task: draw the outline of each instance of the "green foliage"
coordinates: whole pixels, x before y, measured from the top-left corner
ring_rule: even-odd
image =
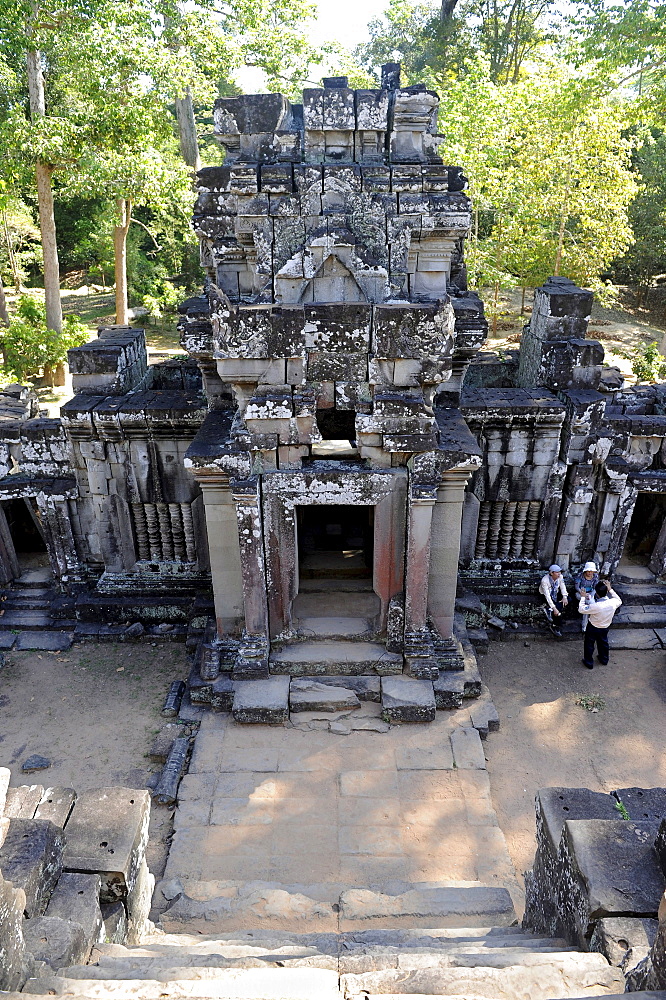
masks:
[[[638,381],[653,383],[666,380],[666,357],[660,353],[658,342],[654,341],[648,344],[639,345],[630,351],[620,352],[622,356],[631,362],[632,371]]]
[[[19,299],[15,316],[7,329],[2,331],[1,348],[4,360],[4,375],[22,381],[44,369],[52,368],[66,361],[68,349],[84,344],[91,337],[91,330],[76,316],[71,314],[64,317],[62,335],[47,328],[44,305],[26,294]]]
[[[662,133],[655,135],[648,132],[640,149],[635,152],[634,167],[639,174],[640,188],[630,207],[630,221],[634,235],[634,241],[625,254],[612,266],[615,280],[625,283],[637,283],[644,287],[649,286],[655,276],[666,272],[666,136]]]
[[[620,815],[623,820],[630,820],[630,816],[628,811],[626,807],[622,801],[618,800],[615,805],[615,809],[619,812]]]
[[[182,297],[182,292],[168,281],[162,279],[156,285],[154,294],[147,294],[142,297],[142,305],[148,309],[149,316],[155,320],[162,319],[165,314],[174,314]]]
[[[461,163],[468,177],[475,211],[486,215],[486,233],[475,225],[468,252],[468,266],[473,284],[484,285],[508,281],[532,287],[558,272],[590,287],[601,288],[599,275],[632,238],[627,209],[637,189],[631,162],[633,139],[625,134],[626,114],[621,105],[592,102],[575,83],[557,74],[548,78],[532,77],[514,86],[498,86],[482,74],[452,83],[443,96],[439,118],[445,161]]]

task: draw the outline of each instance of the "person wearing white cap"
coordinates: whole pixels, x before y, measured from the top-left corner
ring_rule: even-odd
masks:
[[[587,596],[591,602],[592,596],[597,583],[599,582],[599,577],[596,565],[593,561],[589,561],[584,564],[582,571],[575,577],[575,585],[579,599]],[[585,632],[589,615],[582,613],[582,631]]]
[[[539,592],[545,597],[546,603],[544,611],[554,634],[558,637],[562,637],[557,620],[561,617],[564,608],[568,603],[568,593],[563,579],[561,567],[557,564],[552,564],[549,568],[549,572],[541,578]]]

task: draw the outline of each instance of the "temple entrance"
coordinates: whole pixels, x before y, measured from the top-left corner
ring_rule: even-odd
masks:
[[[300,579],[372,579],[373,561],[374,506],[326,505],[297,506],[299,573]]]
[[[47,548],[36,513],[32,506],[33,500],[21,498],[3,501],[0,506],[0,573],[3,583],[7,583],[16,578],[26,571],[50,566]]]
[[[643,574],[662,573],[664,560],[666,553],[666,495],[652,492],[639,492],[632,516],[619,568],[621,571],[632,570],[640,572],[639,568],[643,568]]]

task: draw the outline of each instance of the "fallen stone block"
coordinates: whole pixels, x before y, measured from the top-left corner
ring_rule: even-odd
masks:
[[[186,688],[185,682],[181,680],[177,680],[172,682],[166,697],[162,711],[162,715],[168,717],[173,717],[177,716],[183,696],[185,692]]]
[[[444,710],[457,709],[461,707],[465,696],[465,670],[459,671],[440,670],[438,677],[433,683],[435,700],[437,709]]]
[[[108,787],[80,792],[66,827],[67,840],[63,866],[67,872],[98,873],[101,877],[100,902],[113,902],[118,899],[125,899],[134,886],[147,845],[150,808],[149,792],[123,787]]]
[[[488,697],[475,703],[473,707],[470,711],[470,718],[473,726],[477,731],[482,739],[486,739],[489,732],[495,732],[499,731],[500,725],[499,715],[493,703]]]
[[[489,646],[489,639],[487,631],[482,628],[470,628],[468,631],[468,638],[477,653],[484,654],[488,652]]]
[[[557,865],[557,908],[568,940],[585,948],[593,931],[593,924],[601,918],[613,916],[629,916],[655,918],[664,889],[664,877],[653,845],[659,827],[655,823],[618,820],[592,820],[568,820],[564,826]]]
[[[582,788],[553,787],[538,790],[536,797],[536,830],[537,848],[532,870],[526,874],[526,908],[523,923],[525,927],[554,937],[563,936],[566,932],[561,923],[558,911],[557,890],[559,874],[558,863],[558,853],[562,830],[567,819],[595,818],[612,820],[618,818],[617,804],[612,796]]]
[[[434,721],[436,711],[436,706],[433,685],[432,681],[412,678],[404,675],[383,677],[381,685],[382,701],[382,716],[384,720],[393,724],[398,723],[421,723]]]
[[[144,858],[141,864],[135,883],[125,902],[127,913],[126,945],[130,946],[139,944],[144,936],[148,933],[152,926],[149,920],[149,916],[155,883],[155,878],[150,872],[147,864]]]
[[[252,681],[236,681],[232,711],[234,719],[238,722],[244,724],[260,723],[277,725],[286,721],[288,717],[289,689],[290,679],[286,674]]]
[[[210,702],[212,708],[217,711],[231,712],[233,707],[234,687],[234,683],[231,679],[228,674],[222,674],[212,682]]]
[[[486,761],[479,734],[473,727],[458,727],[451,733],[451,743],[455,767],[462,769],[486,769]]]
[[[5,880],[0,871],[0,990],[20,990],[25,978],[26,952],[23,929],[26,898],[23,889],[15,888],[10,882]]]
[[[315,681],[320,684],[336,687],[343,687],[354,692],[359,700],[379,703],[381,699],[381,681],[379,676],[371,675],[346,675],[342,676],[336,675],[319,675],[310,677],[304,676],[298,680],[307,681]]]
[[[6,794],[5,815],[13,819],[32,819],[42,799],[44,792],[44,787],[39,785],[9,787]]]
[[[590,940],[590,950],[602,953],[611,964],[620,968],[625,974],[632,969],[647,956],[654,942],[659,925],[657,919],[622,917],[606,917],[596,922]]]
[[[25,915],[30,918],[43,914],[53,889],[62,871],[64,839],[63,830],[48,821],[29,819],[12,819],[4,842],[0,850],[0,870],[5,879],[25,892]]]
[[[324,712],[331,712],[352,710],[360,707],[360,700],[354,692],[342,685],[336,686],[323,684],[313,679],[297,678],[291,681],[289,699],[291,712],[319,711]]]
[[[0,817],[4,814],[7,792],[11,777],[11,773],[9,769],[4,767],[0,767]]]
[[[29,773],[46,769],[51,766],[51,760],[39,754],[33,754],[24,761],[21,766],[21,771],[24,773]]]
[[[172,805],[176,803],[178,786],[185,770],[190,744],[189,736],[174,740],[174,741],[159,779],[153,791],[154,798],[162,805]]]
[[[102,924],[102,916],[99,901],[101,881],[100,875],[63,872],[55,887],[45,913],[45,917],[56,917],[79,924],[83,932],[84,956],[66,964],[74,964],[87,961],[93,945],[99,941]]]
[[[187,731],[184,726],[174,723],[167,723],[155,736],[148,751],[148,756],[150,760],[156,763],[165,764],[174,742],[178,738],[182,738],[186,735]]]
[[[37,962],[45,962],[55,971],[66,966],[84,963],[90,952],[90,948],[86,941],[83,926],[69,919],[53,916],[42,916],[24,921],[24,935],[27,948]]]
[[[41,800],[34,814],[35,819],[49,820],[59,827],[64,827],[68,819],[76,799],[76,793],[73,789],[53,787],[45,790]]]
[[[19,634],[15,649],[20,650],[63,651],[69,650],[73,641],[73,633],[50,631],[24,631]]]
[[[118,901],[117,902],[108,904],[101,904],[101,911],[103,923],[102,934],[102,939],[105,943],[114,944],[122,944],[125,942],[127,933],[127,917],[125,908],[122,902]]]

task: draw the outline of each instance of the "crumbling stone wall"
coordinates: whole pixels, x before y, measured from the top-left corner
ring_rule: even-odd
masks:
[[[31,989],[30,976],[52,973],[62,967],[86,962],[94,945],[100,940],[115,943],[137,944],[150,927],[148,918],[154,882],[145,860],[150,809],[149,792],[115,786],[77,793],[72,789],[31,786],[8,787],[10,771],[0,767],[0,989],[43,992],[38,983]]]

